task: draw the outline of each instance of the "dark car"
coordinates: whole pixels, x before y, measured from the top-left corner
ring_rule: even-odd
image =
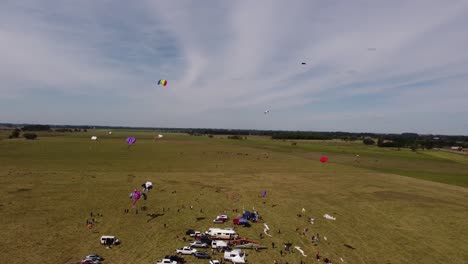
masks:
[[[205,244],[211,245],[212,240],[211,240],[210,236],[204,234],[202,235],[196,239],[202,242],[203,243],[207,243]]]
[[[165,257],[166,259],[170,259],[171,261],[175,261],[179,263],[185,263],[185,261],[183,257],[175,255],[166,255]]]
[[[192,255],[200,259],[210,259],[211,257],[208,253],[200,251],[198,251]]]

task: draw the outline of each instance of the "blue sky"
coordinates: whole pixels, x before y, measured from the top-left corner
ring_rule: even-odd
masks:
[[[61,1],[5,0],[0,2],[0,122],[177,127],[200,127],[364,132],[468,134],[468,1],[416,0],[410,1],[313,0],[165,1],[148,0],[134,1]],[[168,87],[157,86],[158,79],[168,79]],[[262,114],[269,108],[270,114]]]

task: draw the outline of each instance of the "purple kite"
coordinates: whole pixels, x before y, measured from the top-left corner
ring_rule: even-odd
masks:
[[[129,146],[135,143],[136,142],[136,138],[134,137],[128,137],[126,140],[126,141]]]
[[[135,189],[132,196],[134,201],[132,205],[132,207],[135,207],[136,202],[140,199],[141,193],[136,189]]]
[[[263,190],[262,193],[262,197],[265,197],[266,195],[266,190]]]

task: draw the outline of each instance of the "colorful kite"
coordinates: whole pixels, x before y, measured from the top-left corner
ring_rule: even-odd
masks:
[[[158,85],[161,85],[166,86],[167,84],[167,80],[162,80],[164,79],[158,81]]]
[[[323,156],[323,157],[320,158],[320,160],[323,164],[324,163],[328,161],[328,157]]]

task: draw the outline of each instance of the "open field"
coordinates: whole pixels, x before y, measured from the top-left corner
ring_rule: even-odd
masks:
[[[273,259],[280,259],[279,248],[271,249],[271,241],[278,245],[288,242],[301,247],[308,256],[303,258],[297,250],[283,257],[283,262],[296,263],[316,263],[314,255],[319,250],[322,256],[331,258],[334,263],[340,263],[339,257],[350,263],[467,263],[468,219],[468,157],[443,152],[381,149],[360,144],[336,141],[322,142],[298,142],[297,147],[286,141],[274,141],[260,137],[251,137],[244,141],[229,140],[222,136],[213,138],[167,133],[162,140],[155,143],[152,132],[116,131],[108,136],[104,130],[85,133],[39,133],[39,140],[29,141],[22,139],[0,139],[0,188],[2,198],[0,202],[0,253],[3,263],[76,263],[87,253],[95,252],[106,257],[105,263],[151,263],[187,244],[179,240],[189,228],[204,231],[213,226],[212,218],[225,211],[232,218],[236,216],[232,209],[257,209],[271,229],[272,237],[258,238],[263,231],[263,224],[254,224],[249,228],[237,227],[241,236],[260,241],[270,248],[260,252],[248,251],[247,260],[251,263],[273,263]],[[124,214],[124,209],[131,207],[128,194],[147,180],[151,180],[155,185],[147,200],[138,202],[149,207],[146,212]],[[117,235],[123,244],[107,250],[99,244],[99,237],[105,234]],[[85,223],[91,212],[102,214],[94,230],[87,230]],[[311,236],[317,233],[328,238],[315,247],[310,241]],[[127,149],[125,138],[130,135],[137,137],[136,144]],[[187,263],[207,263],[209,261],[186,257]],[[336,221],[326,220],[322,216],[327,213],[336,216]],[[306,236],[301,235],[294,229],[310,228]],[[318,160],[323,155],[329,156],[329,163],[322,164]],[[307,210],[305,217],[296,217],[303,207]],[[90,135],[98,135],[100,140],[96,142],[89,141]],[[164,214],[151,220],[146,213]],[[306,217],[313,217],[317,222],[313,225],[308,223]],[[259,197],[264,188],[267,192],[267,198]],[[355,249],[348,249],[344,244],[352,245]],[[196,217],[207,217],[198,222]]]

